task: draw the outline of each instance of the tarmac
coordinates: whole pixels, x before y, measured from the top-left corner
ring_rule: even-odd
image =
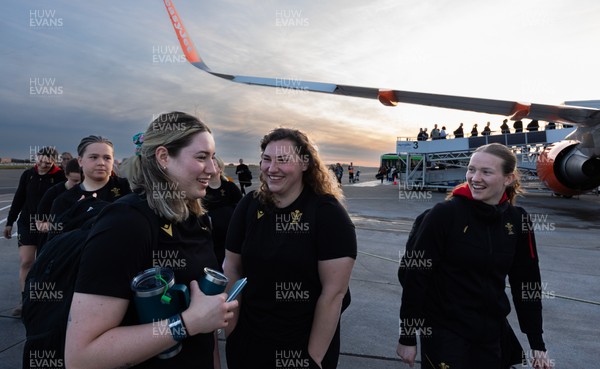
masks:
[[[364,170],[358,183],[343,183],[347,207],[356,227],[359,252],[351,279],[352,302],[341,318],[341,353],[338,368],[344,369],[373,368],[409,368],[399,361],[395,352],[398,338],[398,315],[402,290],[397,279],[397,268],[413,219],[424,210],[443,200],[446,194],[427,191],[417,192],[403,191],[389,182],[381,183],[373,179],[375,174]],[[569,199],[553,196],[549,193],[531,193],[519,199],[519,204],[534,216],[543,286],[544,336],[549,356],[556,368],[581,369],[597,368],[600,355],[600,218],[600,198],[592,194]],[[20,368],[25,334],[21,321],[10,316],[11,311],[19,300],[18,281],[18,255],[16,238],[8,240],[0,238],[0,319],[0,369]],[[21,170],[0,170],[0,228],[3,228]],[[528,350],[527,338],[519,329],[514,310],[509,316],[509,320],[524,348]],[[224,353],[224,341],[220,340],[221,353]],[[252,189],[256,188],[256,175]],[[525,364],[515,368],[527,368]],[[222,359],[222,368],[227,367]]]

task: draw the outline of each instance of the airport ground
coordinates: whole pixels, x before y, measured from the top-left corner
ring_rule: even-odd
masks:
[[[349,185],[345,176],[344,188],[347,206],[357,230],[359,252],[351,279],[352,303],[342,317],[342,345],[339,369],[370,368],[409,368],[398,360],[395,352],[398,336],[398,314],[401,291],[396,275],[399,257],[403,250],[413,219],[422,211],[443,200],[444,194],[426,191],[420,192],[401,191],[391,183],[382,184],[374,179],[375,169],[361,170],[361,181]],[[549,355],[557,368],[585,369],[598,367],[600,328],[600,231],[600,196],[588,195],[567,199],[553,196],[549,193],[532,193],[520,199],[519,204],[535,217],[544,295],[543,301],[544,335]],[[0,369],[20,368],[25,331],[20,321],[9,316],[18,301],[18,256],[15,238],[8,240],[1,238],[0,243],[0,358]],[[22,170],[0,170],[0,220],[5,219]],[[524,347],[528,349],[526,337],[519,330],[514,310],[508,317]],[[256,188],[257,174],[250,189]],[[224,352],[224,343],[221,339],[220,346]]]

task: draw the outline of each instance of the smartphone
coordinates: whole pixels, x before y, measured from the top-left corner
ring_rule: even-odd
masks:
[[[245,277],[235,282],[231,289],[229,291],[229,295],[226,301],[227,302],[234,301],[240,293],[246,284],[247,282],[247,278]]]

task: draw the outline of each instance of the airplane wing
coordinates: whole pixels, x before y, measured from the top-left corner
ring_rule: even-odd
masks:
[[[506,116],[510,116],[512,120],[519,120],[524,118],[541,120],[551,122],[592,127],[600,124],[600,109],[573,105],[551,105],[479,98],[406,91],[345,85],[330,83],[291,80],[283,78],[269,78],[228,74],[212,71],[200,57],[173,4],[172,0],[163,0],[183,51],[188,61],[197,68],[213,75],[236,83],[325,93],[337,95],[376,99],[386,106],[395,106],[399,103],[405,103],[485,113]]]

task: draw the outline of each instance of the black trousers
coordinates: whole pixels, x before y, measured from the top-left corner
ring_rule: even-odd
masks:
[[[477,368],[496,369],[502,369],[501,358],[501,348],[500,339],[490,342],[470,342],[457,335],[453,332],[442,327],[434,326],[432,330],[431,334],[427,336],[421,336],[421,368],[432,369],[473,369]]]

